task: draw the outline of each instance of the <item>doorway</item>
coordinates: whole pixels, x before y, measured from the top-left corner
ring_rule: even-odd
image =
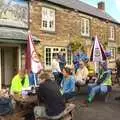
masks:
[[[2,86],[4,87],[5,85],[5,87],[10,85],[11,81],[13,77],[17,72],[18,64],[18,48],[16,47],[2,47],[1,50],[1,78]]]

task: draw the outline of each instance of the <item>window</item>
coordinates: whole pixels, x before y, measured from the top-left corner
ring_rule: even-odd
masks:
[[[55,31],[55,10],[43,7],[42,10],[42,29],[44,30],[51,31]]]
[[[50,48],[46,48],[46,58],[45,62],[46,60],[46,64],[47,66],[51,65],[51,49]]]
[[[109,38],[110,40],[114,40],[115,35],[114,31],[114,27],[112,26],[110,26],[110,34]]]
[[[116,48],[110,48],[111,53],[111,57],[110,61],[114,61],[116,57]]]
[[[64,53],[66,58],[67,58],[67,49],[63,47],[45,47],[45,52],[44,56],[45,60],[45,68],[47,69],[51,69],[52,61],[53,58],[56,54],[57,56],[60,51]]]
[[[90,36],[90,24],[89,19],[83,18],[81,20],[81,35],[86,36]]]

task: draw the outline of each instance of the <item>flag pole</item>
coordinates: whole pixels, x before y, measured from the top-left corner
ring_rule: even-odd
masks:
[[[35,86],[36,88],[37,84],[35,73],[34,74],[34,79]]]
[[[97,73],[97,62],[95,62],[95,73]]]

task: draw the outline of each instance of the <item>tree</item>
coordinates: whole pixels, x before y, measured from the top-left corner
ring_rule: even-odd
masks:
[[[83,40],[80,35],[75,35],[74,33],[71,37],[69,45],[71,46],[72,53],[73,52],[79,50],[85,51],[84,50],[84,46],[85,44]]]

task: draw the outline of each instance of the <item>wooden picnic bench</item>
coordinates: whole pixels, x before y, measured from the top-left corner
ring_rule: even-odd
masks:
[[[0,116],[0,120],[24,120],[24,116],[27,114],[31,113],[32,112],[34,107],[37,103],[37,96],[36,95],[32,96],[27,96],[23,97],[20,95],[15,95],[11,97],[13,97],[13,98],[16,102],[15,108],[12,114],[9,114],[4,116]]]

